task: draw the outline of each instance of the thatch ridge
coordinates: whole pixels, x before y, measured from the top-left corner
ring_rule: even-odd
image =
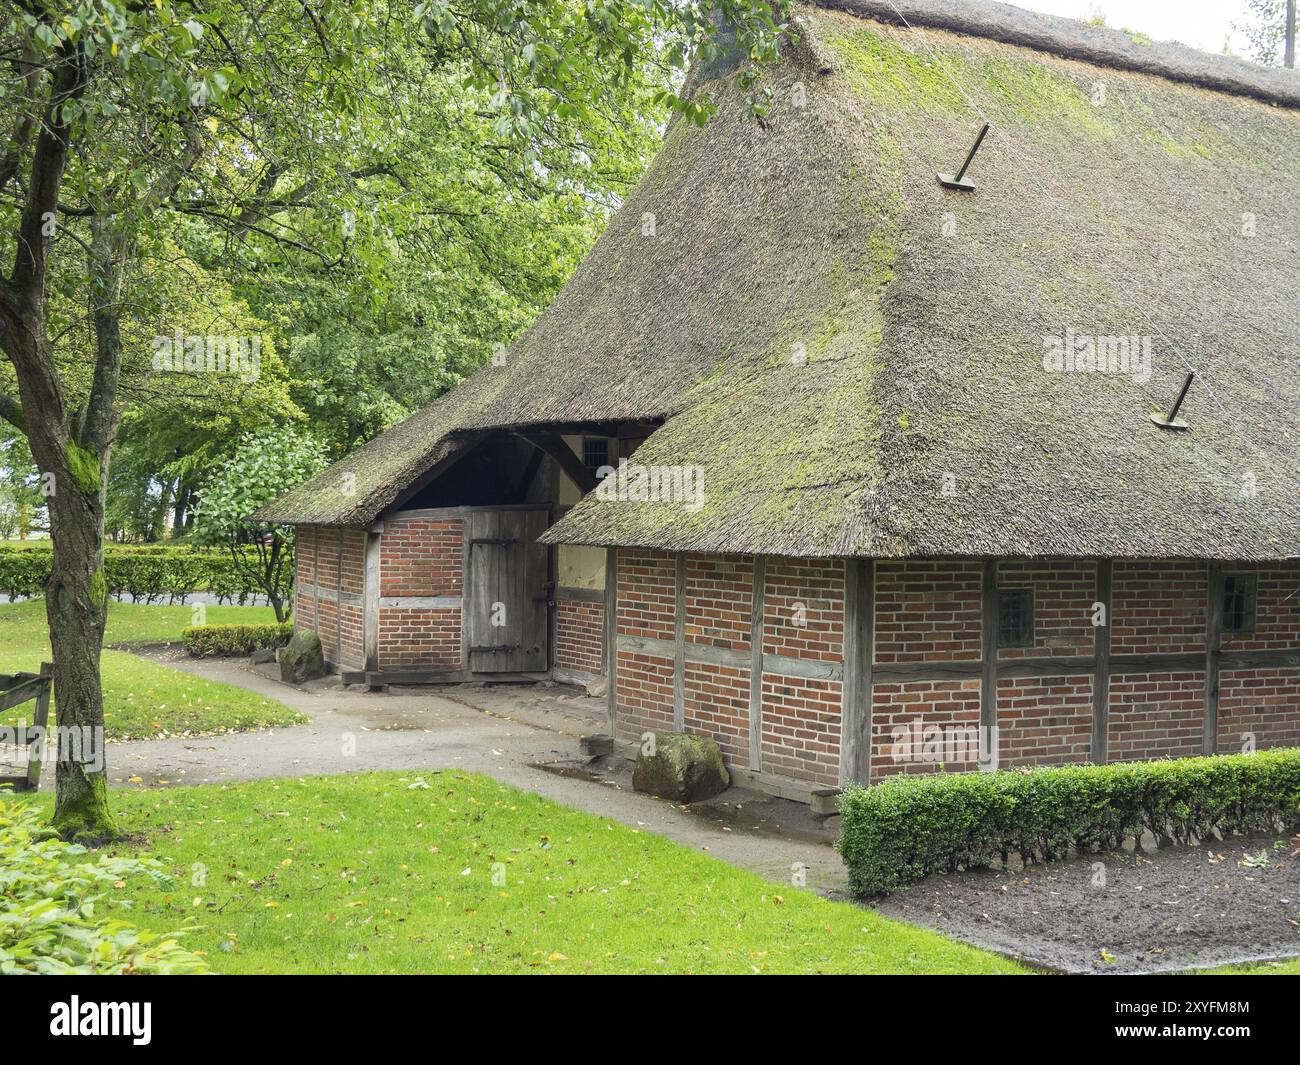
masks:
[[[1153,41],[1126,31],[984,0],[811,0],[817,7],[842,11],[883,22],[941,29],[1021,46],[1101,66],[1156,75],[1210,89],[1247,96],[1292,107],[1300,107],[1300,76],[1293,70],[1263,66],[1235,57],[1204,52],[1175,42]]]

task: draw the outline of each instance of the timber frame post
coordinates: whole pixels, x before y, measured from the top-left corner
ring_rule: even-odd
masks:
[[[1109,559],[1098,559],[1096,566],[1096,604],[1102,608],[1103,625],[1094,624],[1095,632],[1093,686],[1092,725],[1090,760],[1093,764],[1105,764],[1108,760],[1109,703],[1112,608],[1113,562]]]
[[[981,747],[979,761],[981,771],[997,768],[996,752],[981,749],[985,743],[997,746],[997,702],[999,667],[998,657],[999,641],[999,619],[997,577],[997,560],[986,560],[983,568],[981,602],[982,606],[981,636],[982,650],[980,712],[980,727]]]
[[[869,782],[872,727],[875,595],[875,563],[873,559],[846,559],[845,567],[844,655],[840,777],[841,785],[855,783],[864,785]]]
[[[363,600],[363,668],[367,673],[379,671],[379,627],[381,540],[383,521],[373,525],[365,534]]]
[[[1205,755],[1216,754],[1217,747],[1220,674],[1222,663],[1222,641],[1224,625],[1224,603],[1225,577],[1223,564],[1211,561],[1207,566],[1207,607],[1203,749]]]
[[[756,554],[753,561],[750,642],[751,646],[748,727],[749,765],[751,772],[762,772],[762,689],[766,556]]]
[[[604,603],[604,640],[607,669],[607,711],[609,735],[616,738],[617,696],[617,659],[618,561],[617,548],[607,547],[606,553]]]

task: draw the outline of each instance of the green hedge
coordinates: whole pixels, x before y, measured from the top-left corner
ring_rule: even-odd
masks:
[[[105,578],[109,594],[138,603],[173,602],[195,591],[211,592],[220,603],[248,604],[264,594],[238,570],[227,552],[166,545],[109,545],[105,550]],[[36,597],[42,595],[51,568],[51,547],[0,545],[0,594],[12,597]],[[291,559],[285,572],[293,574],[293,564]]]
[[[208,971],[204,960],[178,943],[181,931],[162,933],[143,930],[121,919],[130,911],[114,898],[117,886],[131,879],[149,879],[163,892],[176,887],[159,861],[89,853],[85,847],[52,839],[33,803],[0,799],[0,963],[0,975],[27,974],[194,974]]]
[[[1117,849],[1128,838],[1149,830],[1162,842],[1186,843],[1212,832],[1268,832],[1300,824],[1300,749],[1279,749],[1252,754],[982,773],[895,777],[870,788],[851,787],[841,797],[842,831],[837,846],[848,868],[851,890],[864,896],[885,893],[932,874],[1005,862],[1013,852],[1030,861]]]
[[[288,643],[293,633],[293,622],[251,625],[233,624],[186,627],[182,632],[183,643],[188,653],[194,657],[250,655],[254,650],[267,647],[281,647]]]

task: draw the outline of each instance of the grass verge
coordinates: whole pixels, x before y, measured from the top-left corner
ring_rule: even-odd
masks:
[[[142,843],[112,848],[123,856],[151,852],[177,877],[171,892],[146,884],[123,886],[119,898],[132,903],[132,921],[162,931],[192,917],[201,927],[184,937],[218,971],[241,973],[547,972],[568,973],[1024,973],[1015,963],[847,903],[832,903],[802,889],[780,886],[649,833],[570,809],[482,776],[450,771],[402,774],[393,772],[112,793],[114,809],[126,831],[143,834]]]
[[[183,673],[125,651],[105,649],[102,658],[106,737],[115,740],[160,738],[180,734],[208,735],[301,723],[307,718],[281,703],[227,684]],[[37,670],[41,661],[50,657],[44,601],[0,604],[0,673]],[[181,642],[181,630],[192,623],[191,607],[110,603],[105,645],[139,645]],[[270,607],[207,606],[207,623],[265,623],[275,621]],[[33,704],[29,703],[0,715],[0,724],[12,724],[21,718],[30,720]]]

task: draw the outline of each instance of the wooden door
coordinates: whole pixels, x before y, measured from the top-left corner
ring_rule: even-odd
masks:
[[[469,649],[469,670],[478,673],[542,672],[548,669],[548,549],[536,541],[549,524],[546,510],[473,511],[469,516],[469,564],[464,626]]]

